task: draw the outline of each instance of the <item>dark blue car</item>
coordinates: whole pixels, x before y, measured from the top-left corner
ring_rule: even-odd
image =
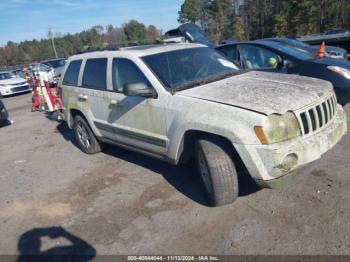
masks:
[[[231,60],[240,65],[242,69],[301,75],[326,80],[332,83],[338,96],[338,102],[343,105],[350,103],[350,61],[328,58],[324,58],[320,59],[315,57],[315,55],[304,49],[293,46],[285,43],[265,40],[258,40],[250,42],[240,42],[217,46],[209,38],[198,26],[191,24],[185,24],[174,30],[168,32],[168,36],[182,36],[189,42],[200,43],[216,49],[225,55]]]
[[[242,68],[249,70],[267,71],[279,73],[297,74],[326,80],[332,83],[337,94],[339,103],[343,105],[350,102],[350,62],[344,60],[340,60],[328,58],[324,58],[320,59],[316,58],[309,52],[286,44],[263,40],[258,41],[232,44],[216,47],[216,49],[224,54],[232,60],[240,64]]]

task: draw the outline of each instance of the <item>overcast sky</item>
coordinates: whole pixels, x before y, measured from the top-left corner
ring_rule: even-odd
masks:
[[[148,25],[153,24],[162,29],[167,30],[177,26],[178,11],[184,0],[0,0],[0,46],[5,45],[8,41],[19,42],[25,40],[39,39],[47,37],[48,27],[52,27],[54,33],[75,33],[90,28],[95,25],[100,25],[105,26],[110,24],[119,26],[131,19],[135,19]]]

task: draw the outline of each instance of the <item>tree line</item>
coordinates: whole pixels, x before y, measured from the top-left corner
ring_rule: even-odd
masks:
[[[95,26],[90,29],[74,34],[69,33],[65,35],[56,34],[54,40],[58,56],[61,57],[68,57],[79,52],[81,52],[92,49],[97,49],[111,47],[118,47],[131,45],[138,43],[155,42],[160,36],[160,30],[153,25],[146,26],[142,23],[135,20],[131,20],[120,27],[111,25],[104,27],[100,25]],[[0,68],[15,65],[28,64],[33,62],[37,62],[55,57],[53,46],[50,38],[47,39],[24,41],[20,43],[16,43],[9,41],[5,46],[0,48]],[[49,31],[48,36],[52,33]]]
[[[185,0],[181,7],[179,14],[179,22],[184,23],[191,22],[199,25],[217,42],[223,39],[227,39],[234,38],[242,40],[251,40],[270,37],[297,36],[317,33],[321,33],[327,30],[335,28],[350,28],[350,0]]]
[[[179,12],[178,22],[183,23],[195,23],[202,27],[209,36],[217,43],[224,39],[235,38],[241,40],[251,40],[270,37],[296,36],[323,32],[329,29],[338,28],[350,28],[350,0],[344,0],[184,0]],[[157,40],[161,34],[160,30],[154,25],[147,26],[135,20],[131,20],[119,27],[111,25],[105,27],[98,25],[79,33],[62,35],[56,34],[54,39],[59,57],[67,57],[81,51],[112,46],[116,47],[127,46],[136,42],[140,43],[153,42]],[[0,48],[0,67],[22,64],[45,60],[54,57],[54,52],[51,41],[48,37],[47,39],[24,41],[20,43],[8,42],[5,46]]]

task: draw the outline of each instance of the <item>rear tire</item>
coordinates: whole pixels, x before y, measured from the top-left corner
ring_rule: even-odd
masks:
[[[214,206],[221,206],[233,203],[237,198],[239,194],[237,172],[234,163],[231,157],[231,148],[222,140],[214,138],[210,138],[206,139],[201,139],[196,142],[195,149],[197,167],[200,175],[203,186],[206,192],[211,205]]]
[[[86,120],[82,117],[82,116],[78,115],[74,118],[74,129],[75,137],[79,146],[79,147],[84,153],[89,154],[96,154],[102,151],[102,145],[97,139]]]

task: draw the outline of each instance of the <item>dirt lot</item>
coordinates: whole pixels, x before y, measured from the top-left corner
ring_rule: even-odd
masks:
[[[112,147],[107,148],[104,153],[92,156],[85,155],[75,146],[72,132],[64,126],[51,121],[42,114],[30,112],[30,94],[3,99],[15,124],[0,129],[0,254],[14,254],[36,252],[61,248],[71,242],[76,246],[77,253],[102,254],[350,254],[350,160],[350,135],[346,137],[319,161],[307,167],[293,184],[278,190],[259,190],[247,180],[244,184],[242,195],[235,204],[219,208],[208,208],[194,168],[190,166],[174,167],[141,155]],[[350,115],[350,105],[345,109]]]

